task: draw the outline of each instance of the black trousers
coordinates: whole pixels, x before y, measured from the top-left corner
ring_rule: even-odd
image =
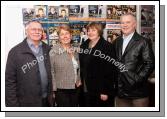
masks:
[[[78,90],[76,89],[57,89],[57,91],[55,93],[55,102],[56,102],[58,107],[77,107],[78,105]]]
[[[48,98],[43,98],[42,101],[42,106],[45,107],[50,107],[48,100]]]
[[[82,102],[83,101],[81,105],[81,106],[86,107],[113,107],[115,102],[115,97],[110,95],[109,97],[108,95],[108,100],[104,101],[103,102],[100,98],[100,94],[89,93],[87,92],[85,93],[84,91],[83,96]]]

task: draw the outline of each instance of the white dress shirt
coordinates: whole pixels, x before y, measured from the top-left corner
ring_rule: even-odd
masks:
[[[79,67],[79,66],[75,58],[73,57],[72,56],[72,61],[74,69],[75,77],[75,84],[77,80],[77,75],[78,75],[77,71]]]
[[[122,54],[124,53],[125,49],[133,36],[134,32],[132,33],[127,36],[123,35],[123,41]]]

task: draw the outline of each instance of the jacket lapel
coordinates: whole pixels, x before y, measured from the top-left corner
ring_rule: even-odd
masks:
[[[28,47],[27,38],[25,38],[22,43],[22,48],[21,52],[24,53],[32,54],[33,56],[33,53],[29,46]]]
[[[123,38],[122,37],[118,37],[120,38],[116,41],[118,41],[116,45],[116,51],[117,59],[118,57],[120,61],[122,56],[122,52]]]
[[[123,42],[123,38],[121,36],[121,40],[120,38],[118,49],[119,47],[119,58],[120,60],[122,56],[122,52]]]
[[[135,32],[133,36],[125,49],[124,54],[123,52],[122,57],[126,55],[126,54],[134,45],[136,40],[138,40],[137,33]]]

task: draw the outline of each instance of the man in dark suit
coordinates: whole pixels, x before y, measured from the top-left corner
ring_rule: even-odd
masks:
[[[5,102],[7,107],[42,107],[51,106],[52,104],[52,90],[51,73],[50,64],[49,53],[50,47],[45,44],[41,41],[43,30],[41,23],[37,21],[31,21],[26,24],[26,33],[27,37],[24,39],[25,40],[10,50],[8,57],[6,66],[5,79]]]
[[[118,106],[125,107],[133,106],[137,107],[144,106],[144,107],[148,106],[149,100],[148,93],[148,78],[154,69],[154,58],[155,60],[154,54],[152,50],[151,42],[147,39],[143,37],[136,32],[136,23],[137,25],[136,19],[133,15],[128,13],[121,16],[121,28],[123,35],[117,38],[114,43],[113,42],[116,52],[116,56],[118,61],[123,64],[125,65],[126,70],[122,72],[120,71],[118,75],[118,96],[116,101],[116,105]]]

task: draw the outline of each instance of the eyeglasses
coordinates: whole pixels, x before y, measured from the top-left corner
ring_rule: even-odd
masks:
[[[34,32],[38,31],[39,32],[43,32],[43,29],[37,28],[30,28],[31,31]]]

